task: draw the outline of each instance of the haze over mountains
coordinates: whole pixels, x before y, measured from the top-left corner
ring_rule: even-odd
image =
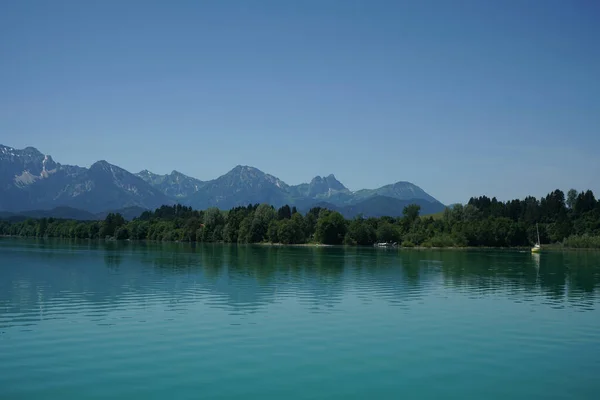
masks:
[[[31,146],[21,150],[0,145],[0,211],[27,214],[31,210],[48,210],[58,207],[63,215],[71,208],[85,212],[78,214],[81,219],[88,219],[100,216],[109,211],[126,209],[133,216],[138,211],[178,203],[201,209],[216,207],[226,210],[232,207],[258,203],[267,203],[277,207],[287,204],[295,206],[302,212],[314,206],[326,207],[340,212],[349,219],[361,213],[365,216],[399,216],[407,204],[419,204],[424,215],[444,210],[444,205],[417,186],[409,182],[398,182],[375,189],[365,189],[352,192],[336,179],[333,174],[323,177],[317,176],[308,183],[290,186],[276,177],[249,166],[238,165],[226,174],[208,181],[202,181],[175,171],[166,175],[159,175],[146,170],[134,174],[105,161],[97,161],[88,168],[61,164]],[[48,215],[48,213],[37,211],[37,215]]]

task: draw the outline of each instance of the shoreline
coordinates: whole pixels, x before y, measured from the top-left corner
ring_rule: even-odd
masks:
[[[338,247],[342,245],[334,245],[315,243],[306,243],[286,244],[282,243],[264,242],[261,242],[257,243],[246,243],[243,245],[256,245],[268,247]],[[354,247],[360,247],[358,246],[351,246]],[[225,243],[227,242],[223,242],[221,243]]]
[[[43,240],[92,241],[110,243],[165,243],[223,245],[259,246],[266,247],[294,247],[317,248],[361,248],[365,249],[370,248],[382,251],[388,251],[393,250],[400,251],[413,250],[417,251],[436,250],[458,251],[465,250],[486,250],[507,251],[530,252],[531,247],[518,246],[514,247],[467,246],[463,247],[452,246],[444,247],[413,246],[407,247],[398,246],[396,247],[379,247],[371,245],[336,245],[316,243],[306,243],[288,244],[267,242],[251,243],[208,242],[171,241],[143,240],[130,240],[132,239],[118,240],[113,238],[109,239],[92,239],[49,237],[19,236],[13,235],[0,235],[0,238],[21,239],[32,240],[30,239]],[[588,247],[566,247],[559,244],[547,244],[542,247],[541,253],[547,252],[570,251],[600,251],[600,248]]]

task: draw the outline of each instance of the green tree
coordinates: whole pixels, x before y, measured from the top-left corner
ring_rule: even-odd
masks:
[[[295,243],[295,235],[296,237],[295,227],[292,221],[288,219],[284,219],[277,224],[278,229],[277,234],[279,242],[285,244],[291,244]]]
[[[400,241],[400,236],[398,228],[394,225],[386,221],[381,223],[377,229],[376,236],[378,241],[381,242],[392,243]]]
[[[130,238],[134,240],[143,240],[147,239],[149,227],[149,222],[141,220],[135,220],[128,224]]]
[[[276,213],[273,207],[269,205],[265,204],[260,204],[254,213],[254,217],[251,222],[248,240],[249,242],[254,243],[262,242],[266,237],[268,227],[271,221],[276,218]]]
[[[286,204],[280,208],[279,209],[277,213],[277,219],[279,220],[286,219],[290,219],[292,214],[292,212],[289,206],[289,205]]]
[[[99,238],[99,234],[100,228],[101,227],[99,222],[95,221],[93,222],[91,222],[88,228],[89,238],[91,239],[95,239]]]
[[[361,218],[356,218],[349,223],[345,240],[347,244],[362,245],[372,245],[376,240],[376,232],[372,225],[368,223],[368,222]]]
[[[577,199],[578,193],[575,189],[570,189],[567,194],[567,198],[566,203],[567,207],[572,210],[574,207]]]
[[[79,239],[85,239],[89,238],[89,231],[88,224],[83,222],[79,223],[78,223],[75,229],[74,236],[75,237]]]
[[[253,219],[253,215],[251,214],[247,216],[241,221],[239,230],[238,235],[238,243],[249,243],[250,241],[250,232]]]
[[[304,240],[304,233],[302,221],[300,214],[294,214],[291,219],[286,219],[279,221],[278,226],[277,236],[280,243],[287,244],[293,244],[302,243]]]
[[[39,237],[44,237],[46,233],[48,226],[48,220],[45,218],[40,219],[38,225],[36,232],[36,236]]]
[[[412,204],[405,207],[404,207],[403,212],[404,218],[410,223],[414,223],[412,222],[416,221],[419,216],[420,210],[421,209],[420,205],[414,204]]]
[[[314,207],[309,210],[305,216],[304,221],[305,232],[305,236],[309,241],[314,236],[319,215],[322,210],[322,207]]]
[[[244,207],[236,207],[228,212],[226,219],[226,222],[223,233],[223,239],[227,242],[234,243],[238,242],[238,234],[240,229],[240,225],[242,221],[249,213],[248,208]]]
[[[196,241],[196,233],[198,229],[202,227],[202,225],[198,217],[193,216],[185,221],[183,228],[183,240],[191,242]]]
[[[575,203],[574,210],[576,214],[582,214],[592,210],[596,207],[596,200],[594,194],[590,189],[585,192],[581,192],[577,197]]]
[[[272,220],[269,224],[267,232],[267,236],[268,240],[272,243],[279,243],[280,240],[278,234],[279,229],[280,225],[280,222],[276,220]]]
[[[347,222],[339,213],[317,207],[310,210],[305,216],[284,207],[277,210],[265,204],[240,207],[224,212],[215,208],[197,212],[186,206],[165,206],[144,213],[129,223],[119,214],[111,213],[102,221],[76,221],[51,218],[0,221],[0,235],[72,238],[98,238],[113,237],[117,239],[181,240],[228,241],[241,243],[266,240],[288,243],[301,243],[307,240],[314,240],[329,244],[370,244],[377,240],[386,241],[402,241],[403,246],[419,245],[428,246],[530,246],[537,238],[535,227],[539,225],[542,243],[562,243],[567,246],[592,246],[600,240],[600,204],[590,190],[579,193],[570,190],[565,201],[564,192],[556,190],[539,199],[530,196],[505,202],[484,196],[470,199],[466,206],[457,205],[445,210],[441,218],[419,217],[419,208],[410,206],[405,209],[403,218],[384,217],[363,219],[359,217]]]
[[[115,230],[115,238],[118,240],[124,240],[129,239],[129,232],[127,227],[125,226],[121,226]]]
[[[306,239],[306,223],[305,219],[301,214],[297,212],[293,212],[292,215],[291,219],[292,223],[301,231],[298,234],[296,243],[303,243]]]
[[[100,229],[100,238],[110,237],[114,237],[116,229],[124,225],[125,225],[125,221],[122,215],[118,213],[109,213],[106,217]]]
[[[335,211],[331,212],[326,210],[320,212],[317,223],[315,235],[317,240],[322,243],[335,245],[342,244],[346,234],[346,221],[340,213]]]
[[[204,212],[203,219],[203,225],[199,228],[201,232],[200,239],[203,242],[214,242],[222,240],[223,228],[224,223],[225,225],[225,219],[221,210],[215,207],[211,207]]]

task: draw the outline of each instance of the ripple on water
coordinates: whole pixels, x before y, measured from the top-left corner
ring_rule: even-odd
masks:
[[[52,247],[32,252],[6,250],[0,257],[0,398],[55,398],[91,396],[101,398],[159,397],[196,398],[200,392],[204,397],[311,398],[418,398],[478,397],[495,398],[594,398],[598,389],[594,372],[600,370],[600,321],[596,296],[600,274],[583,271],[572,261],[566,273],[552,255],[541,257],[539,271],[531,269],[529,254],[452,252],[378,252],[373,250],[232,248],[224,246],[166,255],[158,250],[125,253],[116,269],[117,252],[107,263],[102,247],[94,250],[60,251],[60,259],[54,258]],[[578,280],[568,278],[580,272]]]

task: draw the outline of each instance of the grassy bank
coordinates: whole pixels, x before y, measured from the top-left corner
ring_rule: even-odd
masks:
[[[568,237],[563,241],[561,245],[566,248],[581,249],[600,249],[600,236],[582,235],[573,235]]]

